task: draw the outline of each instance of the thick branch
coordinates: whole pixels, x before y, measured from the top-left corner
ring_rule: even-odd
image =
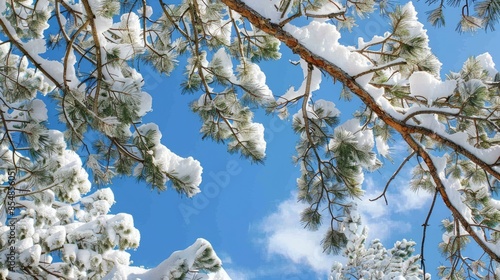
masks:
[[[102,86],[101,86],[103,75],[103,67],[101,49],[99,34],[96,24],[95,20],[93,20],[97,17],[93,14],[92,8],[87,0],[83,0],[82,2],[87,14],[87,17],[90,22],[91,29],[94,42],[95,46],[95,54],[97,74],[96,81],[97,79],[96,91],[95,89],[93,109],[95,113],[98,113],[98,104],[99,92]]]
[[[429,154],[410,135],[415,133],[425,135],[438,142],[445,145],[467,157],[494,177],[500,180],[500,174],[496,171],[488,164],[476,156],[468,150],[443,136],[427,128],[407,124],[393,117],[382,108],[365,89],[358,84],[353,77],[348,74],[336,65],[319,56],[314,54],[289,33],[285,31],[278,25],[263,17],[257,12],[240,0],[220,0],[225,4],[249,20],[256,27],[280,40],[285,44],[295,53],[301,56],[306,62],[315,66],[330,74],[335,79],[340,81],[362,100],[371,110],[377,114],[379,118],[400,133],[411,148],[419,154],[425,161],[434,180],[437,189],[441,195],[444,202],[470,235],[489,256],[496,261],[500,263],[500,257],[493,252],[476,233],[467,220],[457,209],[451,202]]]
[[[440,194],[444,203],[450,210],[454,216],[462,225],[467,232],[476,242],[491,258],[497,262],[500,262],[500,257],[488,247],[482,239],[478,236],[476,232],[472,227],[470,223],[456,207],[452,203],[447,193],[444,185],[439,177],[438,172],[431,157],[423,147],[413,139],[410,134],[406,133],[402,133],[402,135],[405,140],[413,150],[417,152],[426,164],[433,179],[436,185],[436,189]]]
[[[438,142],[451,148],[467,157],[473,162],[485,170],[494,177],[500,180],[500,173],[496,171],[488,164],[468,150],[449,139],[427,128],[407,124],[393,117],[382,108],[365,89],[356,82],[354,78],[336,65],[313,53],[289,33],[285,31],[278,25],[263,17],[257,12],[240,0],[222,0],[229,8],[234,10],[249,20],[255,26],[268,34],[273,36],[281,41],[285,44],[295,53],[301,56],[301,58],[328,73],[336,80],[340,81],[362,100],[371,110],[377,114],[379,118],[400,133],[412,134],[416,133],[425,135]]]

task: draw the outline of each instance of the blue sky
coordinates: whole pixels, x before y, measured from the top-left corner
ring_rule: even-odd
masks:
[[[163,134],[162,143],[175,153],[183,157],[192,156],[201,162],[203,169],[202,193],[191,199],[180,196],[170,189],[160,194],[129,178],[115,180],[112,186],[116,202],[112,209],[113,213],[125,212],[133,215],[136,227],[141,231],[141,246],[131,253],[134,264],[153,268],[173,252],[190,246],[199,236],[209,240],[224,263],[225,268],[234,279],[326,279],[325,273],[332,264],[333,257],[320,254],[319,243],[323,233],[302,231],[297,212],[303,208],[294,201],[295,180],[299,175],[298,168],[291,163],[297,136],[291,130],[289,121],[282,121],[275,116],[266,116],[262,110],[257,111],[255,119],[266,127],[267,157],[264,164],[253,164],[236,154],[228,154],[224,145],[201,139],[199,132],[201,123],[198,117],[190,111],[188,104],[198,98],[199,94],[182,95],[180,87],[183,69],[181,65],[170,77],[160,76],[145,68],[141,68],[146,84],[145,90],[153,96],[153,111],[145,117],[144,122],[157,122]],[[405,189],[410,177],[410,169],[406,168],[391,186],[388,208],[380,201],[363,204],[362,213],[370,229],[369,239],[380,238],[387,247],[391,247],[395,240],[406,238],[416,240],[420,249],[421,229],[430,201],[430,196],[412,194]],[[442,76],[451,70],[458,71],[468,57],[490,52],[495,62],[500,63],[499,33],[479,31],[475,34],[459,34],[454,31],[456,23],[452,17],[460,11],[448,7],[447,28],[432,28],[425,21],[425,11],[431,9],[422,1],[414,3],[421,19],[427,28],[432,49],[443,64]],[[299,60],[282,45],[283,58],[279,61],[262,63],[261,67],[267,75],[268,84],[275,95],[281,95],[291,86],[299,86],[302,81],[302,69],[289,63],[289,59]],[[384,169],[367,175],[364,187],[369,199],[377,195],[405,155],[405,148],[399,143],[392,143],[394,164],[386,160]],[[438,207],[434,213],[429,232],[431,236],[427,243],[427,266],[434,275],[434,268],[439,264],[440,258],[435,248],[441,237],[439,221],[450,214],[442,207]],[[355,44],[359,36],[369,39],[373,34],[383,34],[387,29],[386,20],[373,17],[359,23],[361,27],[350,34],[343,33],[343,44]],[[335,102],[342,112],[342,122],[350,118],[350,113],[360,105],[355,101],[346,103],[338,100],[339,91],[330,79],[324,79],[318,96]]]

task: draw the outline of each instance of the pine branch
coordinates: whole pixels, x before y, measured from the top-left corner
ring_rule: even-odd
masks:
[[[375,67],[371,69],[364,71],[353,76],[352,75],[352,79],[357,79],[357,78],[367,74],[376,72],[382,70],[392,67],[400,65],[405,65],[407,64],[406,61],[395,61],[393,62]]]
[[[487,246],[476,233],[466,219],[451,202],[447,195],[445,188],[439,176],[430,156],[424,148],[414,140],[411,134],[420,134],[428,137],[435,141],[451,148],[465,156],[496,178],[500,180],[500,173],[491,166],[465,148],[449,139],[427,128],[406,124],[392,116],[381,107],[366,90],[359,85],[354,79],[343,70],[334,64],[314,54],[289,33],[285,31],[278,25],[263,17],[258,13],[240,0],[221,0],[226,5],[246,18],[258,28],[280,40],[303,59],[307,62],[317,67],[330,74],[335,79],[340,81],[346,86],[355,94],[383,121],[401,134],[403,138],[408,144],[426,163],[445,204],[460,221],[468,232],[482,249],[495,261],[500,262],[500,257]]]
[[[500,173],[494,169],[488,164],[468,150],[442,135],[440,135],[430,129],[418,126],[406,124],[392,116],[381,107],[366,90],[359,85],[354,79],[343,70],[334,64],[314,54],[289,33],[259,14],[240,0],[220,0],[230,8],[239,13],[260,29],[278,39],[288,46],[293,52],[301,56],[301,58],[327,73],[337,80],[341,82],[360,98],[370,109],[376,113],[379,118],[400,133],[417,134],[421,134],[430,137],[430,138],[459,152],[484,169],[491,175],[500,180]]]
[[[94,100],[93,109],[96,114],[98,113],[98,104],[99,106],[98,100],[100,95],[100,91],[102,86],[103,74],[103,64],[101,51],[102,51],[100,39],[95,20],[96,17],[93,12],[88,0],[81,0],[87,14],[87,19],[90,23],[94,45],[95,51],[96,67],[97,75],[96,77],[97,83],[94,95]]]

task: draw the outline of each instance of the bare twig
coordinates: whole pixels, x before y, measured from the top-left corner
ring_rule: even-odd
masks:
[[[414,150],[410,155],[408,155],[398,168],[393,174],[387,182],[382,193],[377,197],[372,199],[369,199],[369,201],[375,201],[381,198],[381,197],[385,197],[384,198],[386,205],[388,205],[386,194],[388,187],[392,181],[399,173],[404,166],[416,153]]]

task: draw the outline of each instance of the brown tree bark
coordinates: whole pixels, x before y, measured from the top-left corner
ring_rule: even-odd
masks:
[[[500,262],[500,256],[495,253],[489,247],[478,235],[474,230],[469,222],[451,202],[446,192],[445,187],[439,176],[438,172],[430,156],[427,152],[412,136],[412,134],[418,134],[427,136],[436,141],[456,151],[469,159],[483,169],[492,176],[500,180],[500,173],[493,169],[493,167],[460,145],[445,137],[427,128],[411,125],[397,119],[385,112],[381,106],[379,106],[369,93],[357,83],[353,77],[334,64],[313,53],[303,45],[289,33],[283,30],[281,26],[263,17],[257,12],[240,0],[220,0],[231,9],[237,12],[250,21],[256,27],[280,40],[294,52],[307,62],[324,71],[331,75],[332,78],[341,82],[347,87],[383,121],[402,135],[402,137],[408,144],[424,161],[428,167],[437,189],[440,194],[443,201],[450,210],[456,219],[458,219],[464,228],[468,233],[485,252],[495,261]]]

